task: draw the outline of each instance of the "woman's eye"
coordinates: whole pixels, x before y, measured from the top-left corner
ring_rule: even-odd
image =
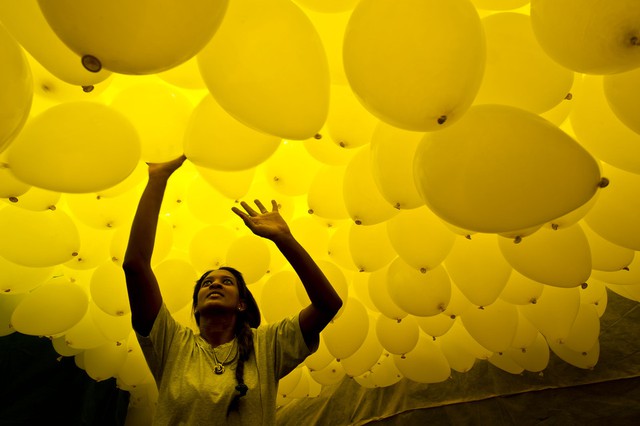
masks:
[[[231,284],[233,283],[232,280],[228,279],[225,279],[224,282],[226,284]]]

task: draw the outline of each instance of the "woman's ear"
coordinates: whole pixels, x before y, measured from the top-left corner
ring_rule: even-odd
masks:
[[[246,305],[244,301],[242,301],[238,304],[238,308],[237,308],[239,312],[242,312],[246,310]]]

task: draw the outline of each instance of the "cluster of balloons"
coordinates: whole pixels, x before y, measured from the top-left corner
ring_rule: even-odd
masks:
[[[135,206],[145,182],[146,162],[168,161],[184,152],[189,160],[172,178],[162,211],[153,263],[168,308],[190,327],[190,290],[200,272],[228,263],[243,271],[268,322],[295,313],[309,302],[297,278],[273,246],[249,233],[229,210],[238,199],[277,199],[297,238],[306,246],[346,302],[341,312],[323,333],[320,349],[280,383],[280,403],[310,395],[348,375],[366,387],[390,386],[404,377],[424,384],[446,381],[453,370],[466,373],[481,358],[510,373],[544,370],[551,352],[578,368],[594,368],[599,356],[599,320],[607,305],[607,289],[640,301],[640,200],[640,85],[640,3],[634,0],[447,0],[229,0],[174,0],[153,7],[123,0],[89,0],[80,9],[73,0],[4,0],[0,5],[0,295],[0,336],[15,332],[50,337],[60,356],[73,356],[95,381],[113,377],[139,401],[153,398],[154,384],[133,333],[121,263]]]

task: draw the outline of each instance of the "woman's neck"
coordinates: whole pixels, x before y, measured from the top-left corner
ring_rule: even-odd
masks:
[[[231,341],[235,336],[235,324],[236,320],[235,316],[230,317],[228,316],[220,317],[222,316],[201,316],[199,328],[201,336],[213,347],[216,347],[220,345]]]

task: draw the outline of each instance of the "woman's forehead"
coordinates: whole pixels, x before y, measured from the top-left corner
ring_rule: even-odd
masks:
[[[208,278],[227,277],[232,278],[235,283],[236,279],[234,275],[229,271],[222,269],[217,269],[219,270],[214,270],[208,273],[205,279]]]

